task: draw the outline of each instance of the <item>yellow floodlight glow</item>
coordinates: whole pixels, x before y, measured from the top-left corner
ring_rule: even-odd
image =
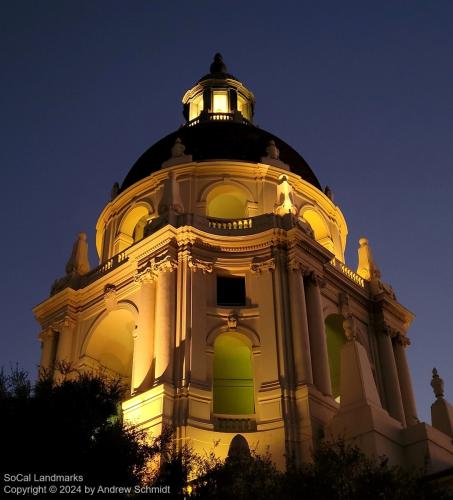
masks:
[[[228,100],[227,91],[213,91],[213,112],[218,113],[226,113],[229,111],[228,106]]]

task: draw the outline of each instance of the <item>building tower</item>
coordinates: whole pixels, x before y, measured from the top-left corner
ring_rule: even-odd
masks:
[[[96,225],[96,244],[100,265],[90,271],[85,233],[80,234],[66,268],[66,275],[53,283],[51,296],[33,310],[42,329],[42,369],[51,370],[58,380],[61,361],[68,361],[81,370],[100,369],[123,378],[130,391],[122,406],[125,418],[157,434],[165,423],[174,426],[178,440],[189,441],[196,451],[207,450],[218,440],[217,453],[225,457],[233,438],[240,433],[259,453],[269,447],[273,459],[283,468],[286,456],[299,463],[310,459],[310,451],[325,436],[342,436],[359,444],[367,454],[387,454],[394,463],[423,465],[427,455],[434,471],[453,463],[452,435],[418,421],[405,348],[410,344],[406,333],[414,315],[398,302],[391,287],[382,281],[366,239],[360,239],[357,273],[344,264],[347,224],[328,187],[324,189],[305,160],[288,144],[253,124],[255,96],[229,72],[218,53],[208,72],[183,97],[184,126],[154,144],[135,162],[121,185],[114,184],[111,199],[102,212]],[[439,411],[442,419],[452,408],[446,403]]]

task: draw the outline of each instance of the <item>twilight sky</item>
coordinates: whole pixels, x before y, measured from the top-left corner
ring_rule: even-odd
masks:
[[[214,53],[220,50],[230,71],[254,93],[257,101],[255,123],[285,140],[303,155],[321,182],[331,187],[348,223],[347,265],[356,269],[358,238],[367,235],[384,280],[392,284],[401,303],[417,314],[409,333],[413,345],[408,350],[420,419],[430,422],[429,406],[435,398],[429,385],[433,365],[445,380],[447,396],[453,404],[453,235],[453,4],[452,0],[420,1],[305,1],[283,2],[124,0],[44,0],[39,1],[3,0],[0,5],[0,153],[2,230],[0,299],[3,321],[0,339],[0,367],[17,363],[34,375],[39,361],[38,327],[30,309],[48,296],[52,281],[62,275],[78,231],[88,232],[92,267],[97,265],[94,244],[94,226],[115,181],[121,181],[144,150],[183,123],[181,97],[208,69]]]

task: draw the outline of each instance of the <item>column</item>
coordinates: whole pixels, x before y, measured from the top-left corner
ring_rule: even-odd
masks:
[[[173,352],[175,344],[175,310],[176,288],[176,273],[172,272],[177,268],[177,264],[172,260],[166,259],[162,262],[155,265],[155,269],[158,273],[156,285],[155,312],[155,378],[170,383],[173,381]]]
[[[45,376],[53,374],[56,352],[57,332],[49,328],[42,332],[39,336],[41,343],[41,359],[39,371],[40,376]]]
[[[65,317],[63,320],[53,325],[50,327],[58,332],[58,340],[56,358],[56,363],[70,363],[72,360],[73,351],[72,347],[73,339],[73,335],[76,324],[75,320],[70,317]]]
[[[331,384],[329,364],[323,312],[320,288],[320,278],[315,273],[311,273],[307,276],[308,280],[306,294],[307,313],[313,376],[313,384],[324,394],[331,395]]]
[[[410,372],[405,351],[405,347],[409,345],[410,341],[404,335],[398,334],[394,339],[393,347],[400,387],[406,422],[408,426],[418,423],[417,413]]]
[[[301,267],[296,264],[291,264],[289,272],[289,280],[291,311],[291,325],[293,346],[295,369],[296,384],[309,383],[313,383],[311,358],[310,355],[310,345],[305,292]]]
[[[139,304],[139,315],[137,328],[134,331],[134,337],[132,379],[131,390],[132,394],[145,391],[150,388],[152,384],[154,367],[153,363],[154,357],[154,320],[155,295],[155,276],[149,271],[135,277],[141,284]]]
[[[388,330],[384,328],[383,331],[377,332],[377,339],[380,362],[386,398],[386,408],[389,414],[394,418],[398,420],[405,426],[405,418],[398,376],[390,334]]]

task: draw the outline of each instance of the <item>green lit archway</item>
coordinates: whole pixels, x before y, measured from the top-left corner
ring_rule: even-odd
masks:
[[[325,321],[325,325],[327,341],[328,354],[333,397],[338,401],[340,396],[341,370],[341,349],[346,340],[343,324],[344,317],[336,313],[327,317]]]
[[[223,333],[217,337],[214,346],[213,395],[213,410],[215,414],[228,415],[250,415],[255,413],[252,357],[251,345],[249,340],[244,335],[236,333]]]

